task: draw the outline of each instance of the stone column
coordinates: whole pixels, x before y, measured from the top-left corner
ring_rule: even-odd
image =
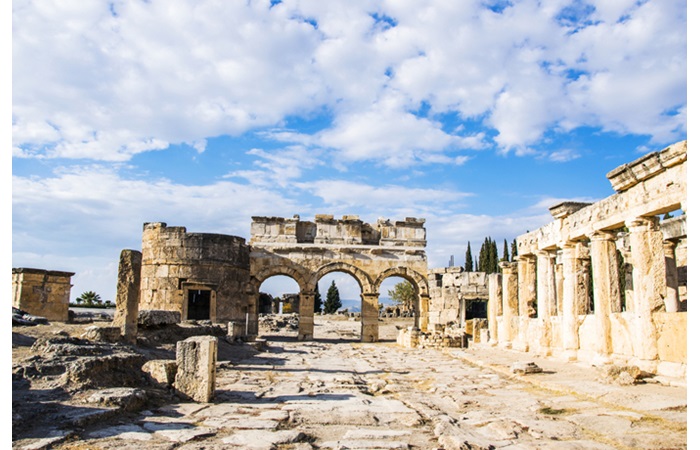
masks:
[[[561,262],[561,251],[559,251],[555,260],[554,273],[555,271],[555,288],[556,310],[556,314],[559,316],[563,315],[563,278],[564,280],[563,271],[563,265]]]
[[[520,316],[524,318],[532,318],[537,316],[537,299],[536,295],[537,291],[536,280],[536,260],[534,255],[519,255],[517,262],[518,288],[519,308]]]
[[[556,254],[549,251],[543,250],[537,252],[537,303],[539,328],[538,345],[538,353],[548,357],[551,353],[552,339],[552,316],[556,316],[556,302],[554,265],[554,261]]]
[[[514,338],[517,334],[517,330],[518,302],[518,266],[514,263],[506,262],[499,263],[502,274],[503,315],[503,336],[501,336],[501,341],[505,346],[510,347]]]
[[[298,340],[313,340],[314,322],[314,305],[315,291],[300,291],[299,310],[299,331]]]
[[[562,323],[562,343],[565,357],[571,360],[575,360],[579,346],[578,337],[578,315],[577,294],[577,272],[576,247],[574,243],[566,243],[563,247],[562,259],[563,269],[563,303],[562,308],[563,312]]]
[[[640,217],[625,223],[629,230],[633,282],[634,315],[636,320],[637,337],[632,340],[635,356],[644,361],[651,361],[657,359],[658,353],[656,338],[656,330],[651,317],[652,312],[663,311],[665,305],[664,300],[666,293],[666,265],[663,246],[663,237],[658,225],[658,217],[648,218]]]
[[[202,402],[206,403],[210,401],[215,390],[215,381],[217,354],[217,338],[213,336],[196,336],[177,342],[176,351],[177,370],[174,387],[184,396],[197,402]]]
[[[115,301],[116,307],[112,325],[121,329],[121,334],[125,342],[132,344],[136,343],[139,301],[140,297],[141,269],[142,255],[140,251],[126,249],[121,251],[118,271],[117,292]]]
[[[597,352],[606,361],[612,352],[610,313],[620,310],[621,297],[619,281],[619,272],[614,234],[600,231],[590,234],[590,252],[593,275],[593,286],[594,310],[596,325]]]
[[[555,290],[556,288],[554,274],[554,259],[556,255],[549,251],[544,250],[537,252],[537,275],[536,279],[537,285],[537,301],[538,317],[545,319],[549,319],[552,315],[556,315],[556,298]]]
[[[678,274],[675,253],[677,242],[671,241],[663,241],[666,266],[666,293],[665,304],[667,312],[678,312],[680,308],[678,288],[679,284],[678,279]]]
[[[502,275],[497,273],[488,274],[488,281],[489,297],[487,307],[487,314],[489,337],[489,342],[494,344],[498,343],[498,316],[502,315],[503,308],[502,287]]]
[[[423,332],[428,332],[429,316],[429,308],[430,298],[428,294],[419,294],[419,305],[420,307],[418,311],[416,311],[416,326]]]
[[[361,312],[361,342],[377,342],[379,338],[379,329],[378,320],[379,310],[378,293],[362,293]]]

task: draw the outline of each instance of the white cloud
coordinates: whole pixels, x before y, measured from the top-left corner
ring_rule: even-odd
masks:
[[[610,131],[650,135],[655,142],[674,140],[685,132],[686,60],[686,2],[679,0],[667,2],[593,2],[594,9],[577,8],[578,2],[517,2],[496,13],[478,3],[421,1],[347,2],[342,5],[308,1],[284,1],[271,8],[268,1],[220,2],[205,0],[193,4],[177,0],[142,2],[92,3],[48,0],[40,3],[22,1],[13,3],[13,152],[18,156],[82,158],[124,162],[139,152],[167,148],[168,144],[188,143],[201,153],[206,138],[281,125],[287,118],[326,110],[336,121],[318,135],[317,144],[336,148],[346,163],[370,159],[394,166],[420,161],[433,163],[452,148],[483,148],[484,136],[466,139],[443,130],[441,114],[450,113],[491,126],[498,147],[523,151],[549,131],[566,131],[579,126],[601,127]],[[370,14],[388,18],[377,23]],[[562,12],[575,11],[564,21]]]
[[[377,218],[384,216],[388,218],[402,219],[407,216],[418,216],[423,217],[434,214],[440,211],[447,215],[454,206],[473,194],[440,189],[415,188],[395,185],[372,185],[344,180],[331,180],[327,179],[303,183],[297,183],[297,187],[323,199],[326,206],[335,215],[352,214],[359,214],[363,216]]]

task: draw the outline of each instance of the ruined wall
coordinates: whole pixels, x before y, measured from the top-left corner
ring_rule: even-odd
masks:
[[[517,263],[503,266],[503,299],[492,290],[491,300],[503,303],[502,313],[497,308],[489,308],[489,320],[495,321],[490,343],[515,349],[574,360],[634,364],[651,373],[685,374],[687,351],[685,342],[687,301],[687,230],[685,210],[687,194],[687,141],[682,141],[657,152],[653,152],[611,171],[607,175],[616,193],[596,203],[564,202],[549,208],[554,220],[541,228],[517,237]],[[506,285],[515,279],[519,288],[506,296]],[[518,302],[519,308],[505,306]],[[672,213],[678,217],[665,217],[665,213]]]
[[[292,218],[268,217],[254,217],[251,226],[251,245],[270,243],[277,243],[347,245],[369,245],[415,247],[426,247],[426,232],[424,226],[425,219],[407,218],[402,221],[395,221],[380,219],[374,224],[363,223],[357,215],[345,215],[340,219],[335,219],[333,215],[317,214],[313,222],[300,220],[299,215]]]
[[[428,277],[430,296],[428,326],[431,330],[437,325],[458,324],[463,328],[471,302],[476,301],[487,301],[489,297],[487,275],[483,272],[464,272],[463,267],[450,267],[446,268],[438,268],[429,270]]]
[[[379,287],[386,278],[396,276],[404,278],[412,284],[416,292],[416,325],[423,329],[427,328],[428,293],[425,219],[405,218],[402,222],[380,219],[374,224],[362,222],[357,216],[348,215],[336,220],[333,215],[318,214],[313,222],[301,221],[297,215],[292,218],[266,217],[253,217],[251,225],[250,253],[251,271],[251,295],[257,296],[257,291],[264,280],[274,275],[285,275],[294,279],[300,287],[299,313],[300,317],[299,339],[311,339],[313,335],[313,300],[315,286],[319,279],[330,272],[345,272],[358,282],[362,298],[362,341],[374,341],[378,340]]]
[[[69,307],[71,286],[71,277],[75,274],[71,272],[56,271],[28,268],[12,268],[12,306],[30,314],[47,318],[50,321],[58,321],[67,322],[69,317]]]
[[[242,237],[203,233],[188,233],[185,227],[169,227],[164,223],[144,223],[142,243],[141,295],[139,309],[158,309],[178,311],[184,321],[192,314],[189,296],[196,292],[208,292],[210,305],[209,320],[221,322],[234,320],[243,321],[249,308],[247,290],[250,274],[249,248]],[[207,301],[197,298],[198,303]]]

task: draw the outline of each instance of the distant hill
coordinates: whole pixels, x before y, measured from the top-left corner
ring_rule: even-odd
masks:
[[[358,313],[361,312],[361,300],[357,299],[341,299],[341,310],[347,308],[349,312],[354,312]],[[380,304],[384,304],[386,306],[392,306],[396,303],[392,299],[388,298],[380,298],[379,301]]]

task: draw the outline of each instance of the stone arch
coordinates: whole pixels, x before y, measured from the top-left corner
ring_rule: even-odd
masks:
[[[259,293],[259,288],[265,280],[273,276],[284,275],[288,276],[293,279],[298,284],[300,292],[304,292],[309,291],[309,286],[311,286],[311,291],[313,291],[314,284],[309,283],[310,278],[312,278],[307,270],[297,268],[293,266],[285,265],[280,264],[280,265],[267,266],[257,271],[255,275],[251,275],[250,284],[251,291],[255,293]]]
[[[332,262],[334,263],[327,264],[318,269],[312,277],[311,283],[314,287],[322,277],[333,272],[341,272],[346,273],[353,277],[358,283],[361,289],[361,294],[377,292],[377,291],[373,289],[374,284],[372,282],[368,274],[355,266],[344,262]]]
[[[416,312],[414,325],[423,330],[427,329],[428,321],[429,298],[428,283],[426,277],[416,271],[406,267],[392,267],[382,272],[375,281],[375,288],[378,293],[382,282],[389,277],[395,276],[403,278],[411,283],[416,291],[417,296],[416,303],[414,308]]]
[[[390,277],[395,276],[403,278],[407,280],[413,284],[414,288],[419,296],[429,296],[427,279],[423,275],[416,271],[406,267],[392,267],[382,272],[375,281],[374,286],[375,292],[379,292],[379,288],[384,280]]]

